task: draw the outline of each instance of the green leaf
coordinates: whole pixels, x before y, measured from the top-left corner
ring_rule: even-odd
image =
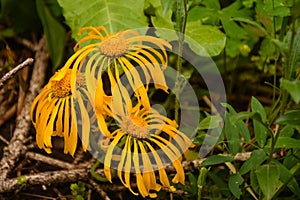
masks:
[[[265,144],[267,136],[268,129],[262,124],[259,122],[255,120],[254,119],[253,124],[255,137],[257,142],[260,147],[263,147]],[[259,113],[260,117],[261,115],[262,122],[266,122],[267,119],[265,110],[261,103],[254,97],[252,97],[251,106],[252,112]]]
[[[285,89],[286,89],[293,99],[297,104],[300,102],[300,80],[296,80],[292,81],[288,80],[282,78],[280,81],[281,87]]]
[[[199,128],[197,129],[201,130],[212,129],[219,127],[221,122],[223,121],[221,117],[219,116],[212,116],[210,115],[208,116],[202,120],[201,121],[199,125]]]
[[[279,182],[280,175],[280,171],[277,166],[271,163],[272,164],[266,164],[258,167],[256,171],[255,171],[258,182],[261,190],[265,197],[265,199],[269,200],[272,199],[272,198],[275,193],[276,187]]]
[[[278,161],[274,159],[274,160],[271,161],[276,164],[280,171],[280,179],[283,184],[287,185],[288,188],[295,194],[299,197],[300,197],[300,189],[298,184],[296,180],[293,176],[291,172],[282,164]]]
[[[193,51],[197,54],[201,56],[214,56],[219,55],[224,48],[225,47],[226,37],[218,28],[217,26],[201,25],[200,20],[196,21],[187,21],[185,33],[186,36],[185,41]],[[172,15],[173,13],[171,9],[165,10],[163,13],[163,6],[158,6],[160,7],[156,7],[155,16],[152,16],[151,19],[152,22],[155,27],[161,28],[156,30],[157,35],[164,39],[169,41],[173,41],[178,40],[178,36],[174,28],[174,24],[172,20]]]
[[[206,184],[206,178],[208,173],[210,169],[210,168],[201,167],[199,170],[199,174],[197,182],[198,187],[199,186],[205,186]]]
[[[300,68],[300,28],[298,28],[297,33],[295,35],[293,42],[292,48],[290,54],[290,58],[289,65],[290,73],[293,73],[295,69],[296,70]]]
[[[277,142],[276,140],[275,148],[300,148],[300,140],[298,139],[296,139],[288,137],[278,137]]]
[[[294,135],[294,130],[292,126],[288,125],[285,126],[280,130],[279,135],[281,137],[292,137],[293,133]]]
[[[250,183],[251,187],[256,193],[260,193],[259,189],[259,185],[256,174],[254,170],[251,170],[250,173]]]
[[[292,110],[285,113],[285,114],[280,116],[280,117],[276,119],[275,123],[280,124],[285,124],[293,126],[300,126],[300,110]]]
[[[267,158],[267,156],[263,149],[260,149],[252,151],[250,158],[245,161],[239,171],[240,174],[242,175],[247,173],[251,170],[253,170],[255,169],[264,162]]]
[[[185,42],[187,42],[190,48],[197,54],[201,56],[213,56],[219,55],[224,48],[225,46],[226,41],[226,37],[224,33],[223,33],[215,26],[206,25],[202,25],[198,22],[188,22],[186,28],[186,35],[190,37],[191,39],[186,38]]]
[[[232,122],[230,119],[230,113],[227,113],[226,111],[225,126],[223,130],[224,130],[227,138],[228,144],[229,149],[233,156],[239,152],[240,148],[240,142],[241,142],[239,134],[239,130],[236,125],[237,124],[232,123]]]
[[[66,31],[62,24],[60,24],[58,20],[54,17],[47,6],[46,7],[45,1],[36,1],[37,11],[42,23],[46,37],[48,47],[52,64],[55,70],[61,64],[64,53],[65,45],[67,36],[66,35]]]
[[[240,197],[242,193],[240,187],[242,184],[244,180],[240,174],[232,174],[231,176],[230,174],[228,185],[229,183],[229,188],[233,195],[238,199],[240,199]]]
[[[105,26],[110,33],[114,33],[121,30],[131,29],[144,27],[148,27],[147,19],[144,14],[144,1],[126,0],[128,1],[118,0],[109,0],[111,1],[103,0],[58,0],[58,2],[63,9],[63,14],[66,20],[66,22],[72,30],[72,35],[75,40],[79,40],[79,36],[77,34],[80,28],[87,26],[95,26],[97,27],[102,25]]]
[[[201,164],[201,166],[213,165],[220,164],[227,162],[231,162],[235,159],[233,158],[235,157],[229,156],[213,155],[204,160]]]

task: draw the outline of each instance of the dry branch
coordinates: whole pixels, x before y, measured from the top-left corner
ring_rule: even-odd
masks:
[[[48,156],[45,156],[41,154],[31,152],[27,152],[26,155],[26,157],[31,158],[29,159],[40,161],[44,163],[46,163],[50,165],[59,167],[63,169],[72,169],[76,168],[76,165],[71,164],[63,161],[61,161],[57,159],[52,158]]]
[[[84,180],[88,178],[88,170],[84,168],[80,169],[68,170],[53,171],[45,172],[29,175],[25,175],[21,177],[17,178],[9,179],[0,182],[0,193],[2,193],[12,191],[19,189],[23,185],[27,186],[42,185],[48,185],[60,183],[71,182],[75,182],[80,180]],[[24,181],[20,181],[21,178]]]
[[[17,72],[25,67],[33,64],[34,60],[33,58],[27,58],[26,60],[11,70],[3,76],[0,80],[0,89],[4,86],[5,82],[13,77]]]
[[[24,106],[21,112],[17,117],[16,122],[16,127],[7,149],[3,154],[3,156],[0,162],[0,180],[5,180],[8,176],[8,175],[14,168],[17,162],[21,156],[25,154],[26,150],[24,143],[28,134],[31,124],[29,113],[30,113],[30,106],[32,102],[38,93],[42,86],[44,82],[45,75],[47,65],[48,57],[45,38],[43,37],[39,42],[36,49],[34,67],[30,84],[29,90],[26,95],[25,99]]]

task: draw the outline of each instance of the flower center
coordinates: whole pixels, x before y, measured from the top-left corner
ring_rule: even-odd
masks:
[[[142,138],[146,138],[149,132],[148,128],[147,127],[147,122],[140,117],[136,116],[132,116],[129,118],[124,120],[122,124],[122,130],[135,137]]]
[[[71,88],[70,84],[71,74],[71,70],[68,70],[64,77],[61,80],[57,81],[55,80],[54,82],[52,79],[51,89],[52,93],[52,97],[59,98],[63,98],[68,96],[71,95]]]
[[[127,50],[127,46],[125,40],[122,38],[117,36],[113,36],[113,37],[107,39],[103,41],[100,45],[100,49],[104,55],[115,58],[121,56],[119,55],[123,55]]]

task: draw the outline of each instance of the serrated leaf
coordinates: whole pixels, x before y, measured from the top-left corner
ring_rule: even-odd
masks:
[[[231,162],[235,159],[233,158],[235,157],[229,156],[213,155],[204,160],[201,164],[201,166],[213,165],[220,164],[227,162]]]
[[[300,102],[300,80],[296,80],[292,81],[284,79],[282,79],[280,80],[281,86],[282,88],[286,89],[293,99],[297,104]]]
[[[240,174],[242,175],[247,173],[251,170],[253,170],[255,169],[264,162],[267,158],[267,156],[264,150],[260,149],[258,150],[254,150],[251,154],[250,158],[245,161],[239,171]]]
[[[108,1],[104,0],[58,0],[58,2],[63,9],[63,14],[66,20],[66,22],[72,30],[72,35],[75,40],[79,40],[79,36],[77,34],[80,28],[87,26],[99,26],[103,25],[107,28],[108,32],[113,33],[123,30],[145,27],[148,27],[147,19],[144,14],[144,1],[126,0],[128,1],[118,0],[112,0]]]
[[[265,199],[269,200],[272,199],[273,195],[275,194],[275,190],[278,183],[279,183],[280,173],[280,172],[277,166],[271,163],[272,164],[266,164],[258,167],[256,171],[255,171],[258,182],[261,190],[265,197]]]
[[[64,54],[65,45],[67,36],[66,35],[66,31],[62,24],[61,25],[57,19],[53,16],[52,15],[49,9],[46,5],[44,1],[36,1],[36,5],[38,14],[41,20],[46,37],[48,47],[51,60],[55,70],[60,65]],[[53,8],[53,3],[52,6]]]
[[[234,196],[238,199],[240,199],[240,197],[242,193],[240,187],[242,184],[244,180],[240,174],[234,174],[230,175],[228,183],[230,191],[231,191]]]

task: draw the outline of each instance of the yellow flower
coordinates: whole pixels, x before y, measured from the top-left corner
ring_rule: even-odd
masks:
[[[178,130],[176,122],[162,115],[152,108],[145,108],[141,98],[137,98],[137,102],[134,106],[126,89],[122,84],[118,84],[113,91],[111,98],[111,102],[108,106],[111,110],[106,112],[108,116],[114,119],[117,125],[114,128],[112,125],[108,128],[105,123],[101,123],[101,129],[112,133],[105,133],[108,137],[108,144],[106,148],[106,154],[104,160],[104,172],[108,180],[111,182],[111,168],[116,167],[118,176],[122,183],[133,193],[137,195],[131,188],[130,183],[131,173],[135,174],[137,186],[140,194],[144,197],[146,196],[155,197],[156,195],[155,191],[159,191],[162,186],[174,190],[176,189],[170,183],[165,169],[165,165],[172,164],[176,170],[176,174],[171,182],[184,184],[185,174],[181,162],[181,154],[186,151],[190,143],[190,139],[183,133]],[[158,170],[159,179],[161,184],[156,183],[155,170]],[[102,96],[100,95],[96,97],[96,102]]]
[[[78,133],[78,129],[81,128],[83,149],[86,150],[88,145],[89,137],[89,123],[80,123],[84,125],[78,126],[78,121],[85,121],[89,120],[88,113],[85,112],[86,109],[82,109],[87,101],[84,102],[82,98],[74,98],[75,93],[71,92],[70,80],[71,76],[71,69],[67,69],[64,67],[54,74],[46,85],[32,103],[30,112],[30,116],[36,131],[36,139],[38,147],[45,149],[46,153],[51,153],[52,144],[51,139],[52,136],[59,136],[64,137],[64,153],[68,153],[73,156],[77,146]],[[83,78],[78,73],[77,78],[77,89],[89,99],[89,94],[82,86],[84,82]],[[79,107],[79,111],[74,108]]]
[[[76,52],[74,54],[65,65],[74,69],[71,78],[71,86],[72,92],[75,87],[76,71],[80,69],[80,72],[85,73],[87,88],[91,93],[95,92],[96,87],[95,83],[90,81],[89,77],[96,77],[96,79],[100,81],[102,73],[107,70],[117,81],[122,73],[125,73],[129,82],[133,88],[138,88],[143,84],[139,73],[135,66],[140,66],[143,72],[143,76],[147,85],[149,84],[151,77],[156,88],[159,88],[167,91],[163,70],[167,65],[167,56],[166,49],[172,47],[169,43],[161,39],[150,36],[139,35],[135,30],[127,30],[112,34],[108,33],[104,26],[98,27],[87,27],[83,28],[78,32],[81,34],[86,31],[89,31],[87,35],[83,37],[78,42],[74,48]],[[139,96],[147,96],[144,87],[141,87],[137,93],[142,94]]]

